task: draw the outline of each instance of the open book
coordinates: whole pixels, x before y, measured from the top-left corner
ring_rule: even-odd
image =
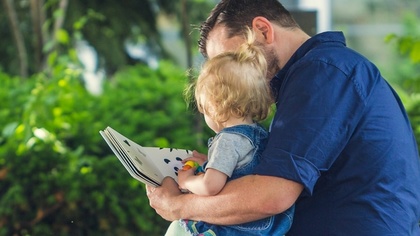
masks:
[[[153,186],[159,186],[165,177],[168,176],[172,177],[177,182],[177,173],[179,169],[182,169],[183,164],[181,161],[185,158],[192,156],[192,151],[188,150],[168,148],[150,147],[143,147],[127,138],[110,127],[108,127],[102,131],[99,131],[106,142],[130,174],[134,178],[146,184]]]

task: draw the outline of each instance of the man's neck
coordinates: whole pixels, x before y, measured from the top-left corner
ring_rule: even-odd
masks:
[[[276,34],[275,39],[275,46],[276,54],[278,58],[278,65],[281,70],[292,56],[298,49],[305,42],[311,37],[299,28],[291,29],[287,29],[277,26],[276,25],[275,34]]]

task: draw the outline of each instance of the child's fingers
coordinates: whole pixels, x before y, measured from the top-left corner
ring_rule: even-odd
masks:
[[[182,163],[186,163],[188,161],[193,161],[199,163],[201,166],[206,160],[207,162],[207,155],[205,154],[200,153],[194,150],[191,157],[185,158],[182,162]]]
[[[206,161],[207,159],[207,155],[202,153],[197,152],[199,151],[194,150],[193,153],[193,157],[199,159]]]
[[[185,162],[183,167],[182,170],[197,169],[199,166],[200,165],[196,162],[191,160],[189,160]]]

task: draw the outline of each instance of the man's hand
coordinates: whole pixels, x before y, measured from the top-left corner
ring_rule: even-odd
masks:
[[[168,177],[163,180],[161,187],[146,186],[146,190],[148,198],[149,198],[150,206],[155,209],[157,213],[163,218],[169,221],[177,220],[181,218],[179,211],[181,207],[176,205],[174,200],[182,195],[181,191],[180,191],[176,182],[172,178]]]
[[[253,221],[277,214],[286,210],[292,205],[303,190],[303,185],[286,179],[270,176],[248,175],[228,182],[220,193],[214,196],[200,196],[196,194],[184,194],[180,191],[176,182],[171,178],[165,178],[161,187],[156,188],[147,186],[147,195],[150,201],[150,204],[162,218],[171,221],[182,219],[187,219],[199,221],[204,221],[212,224],[227,225],[238,224]]]

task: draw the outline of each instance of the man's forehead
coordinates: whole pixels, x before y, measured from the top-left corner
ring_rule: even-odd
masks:
[[[208,57],[211,58],[221,53],[228,51],[233,51],[237,49],[244,41],[243,37],[237,36],[233,36],[235,37],[228,38],[228,33],[226,27],[220,26],[215,26],[210,32],[207,39],[206,49]]]

